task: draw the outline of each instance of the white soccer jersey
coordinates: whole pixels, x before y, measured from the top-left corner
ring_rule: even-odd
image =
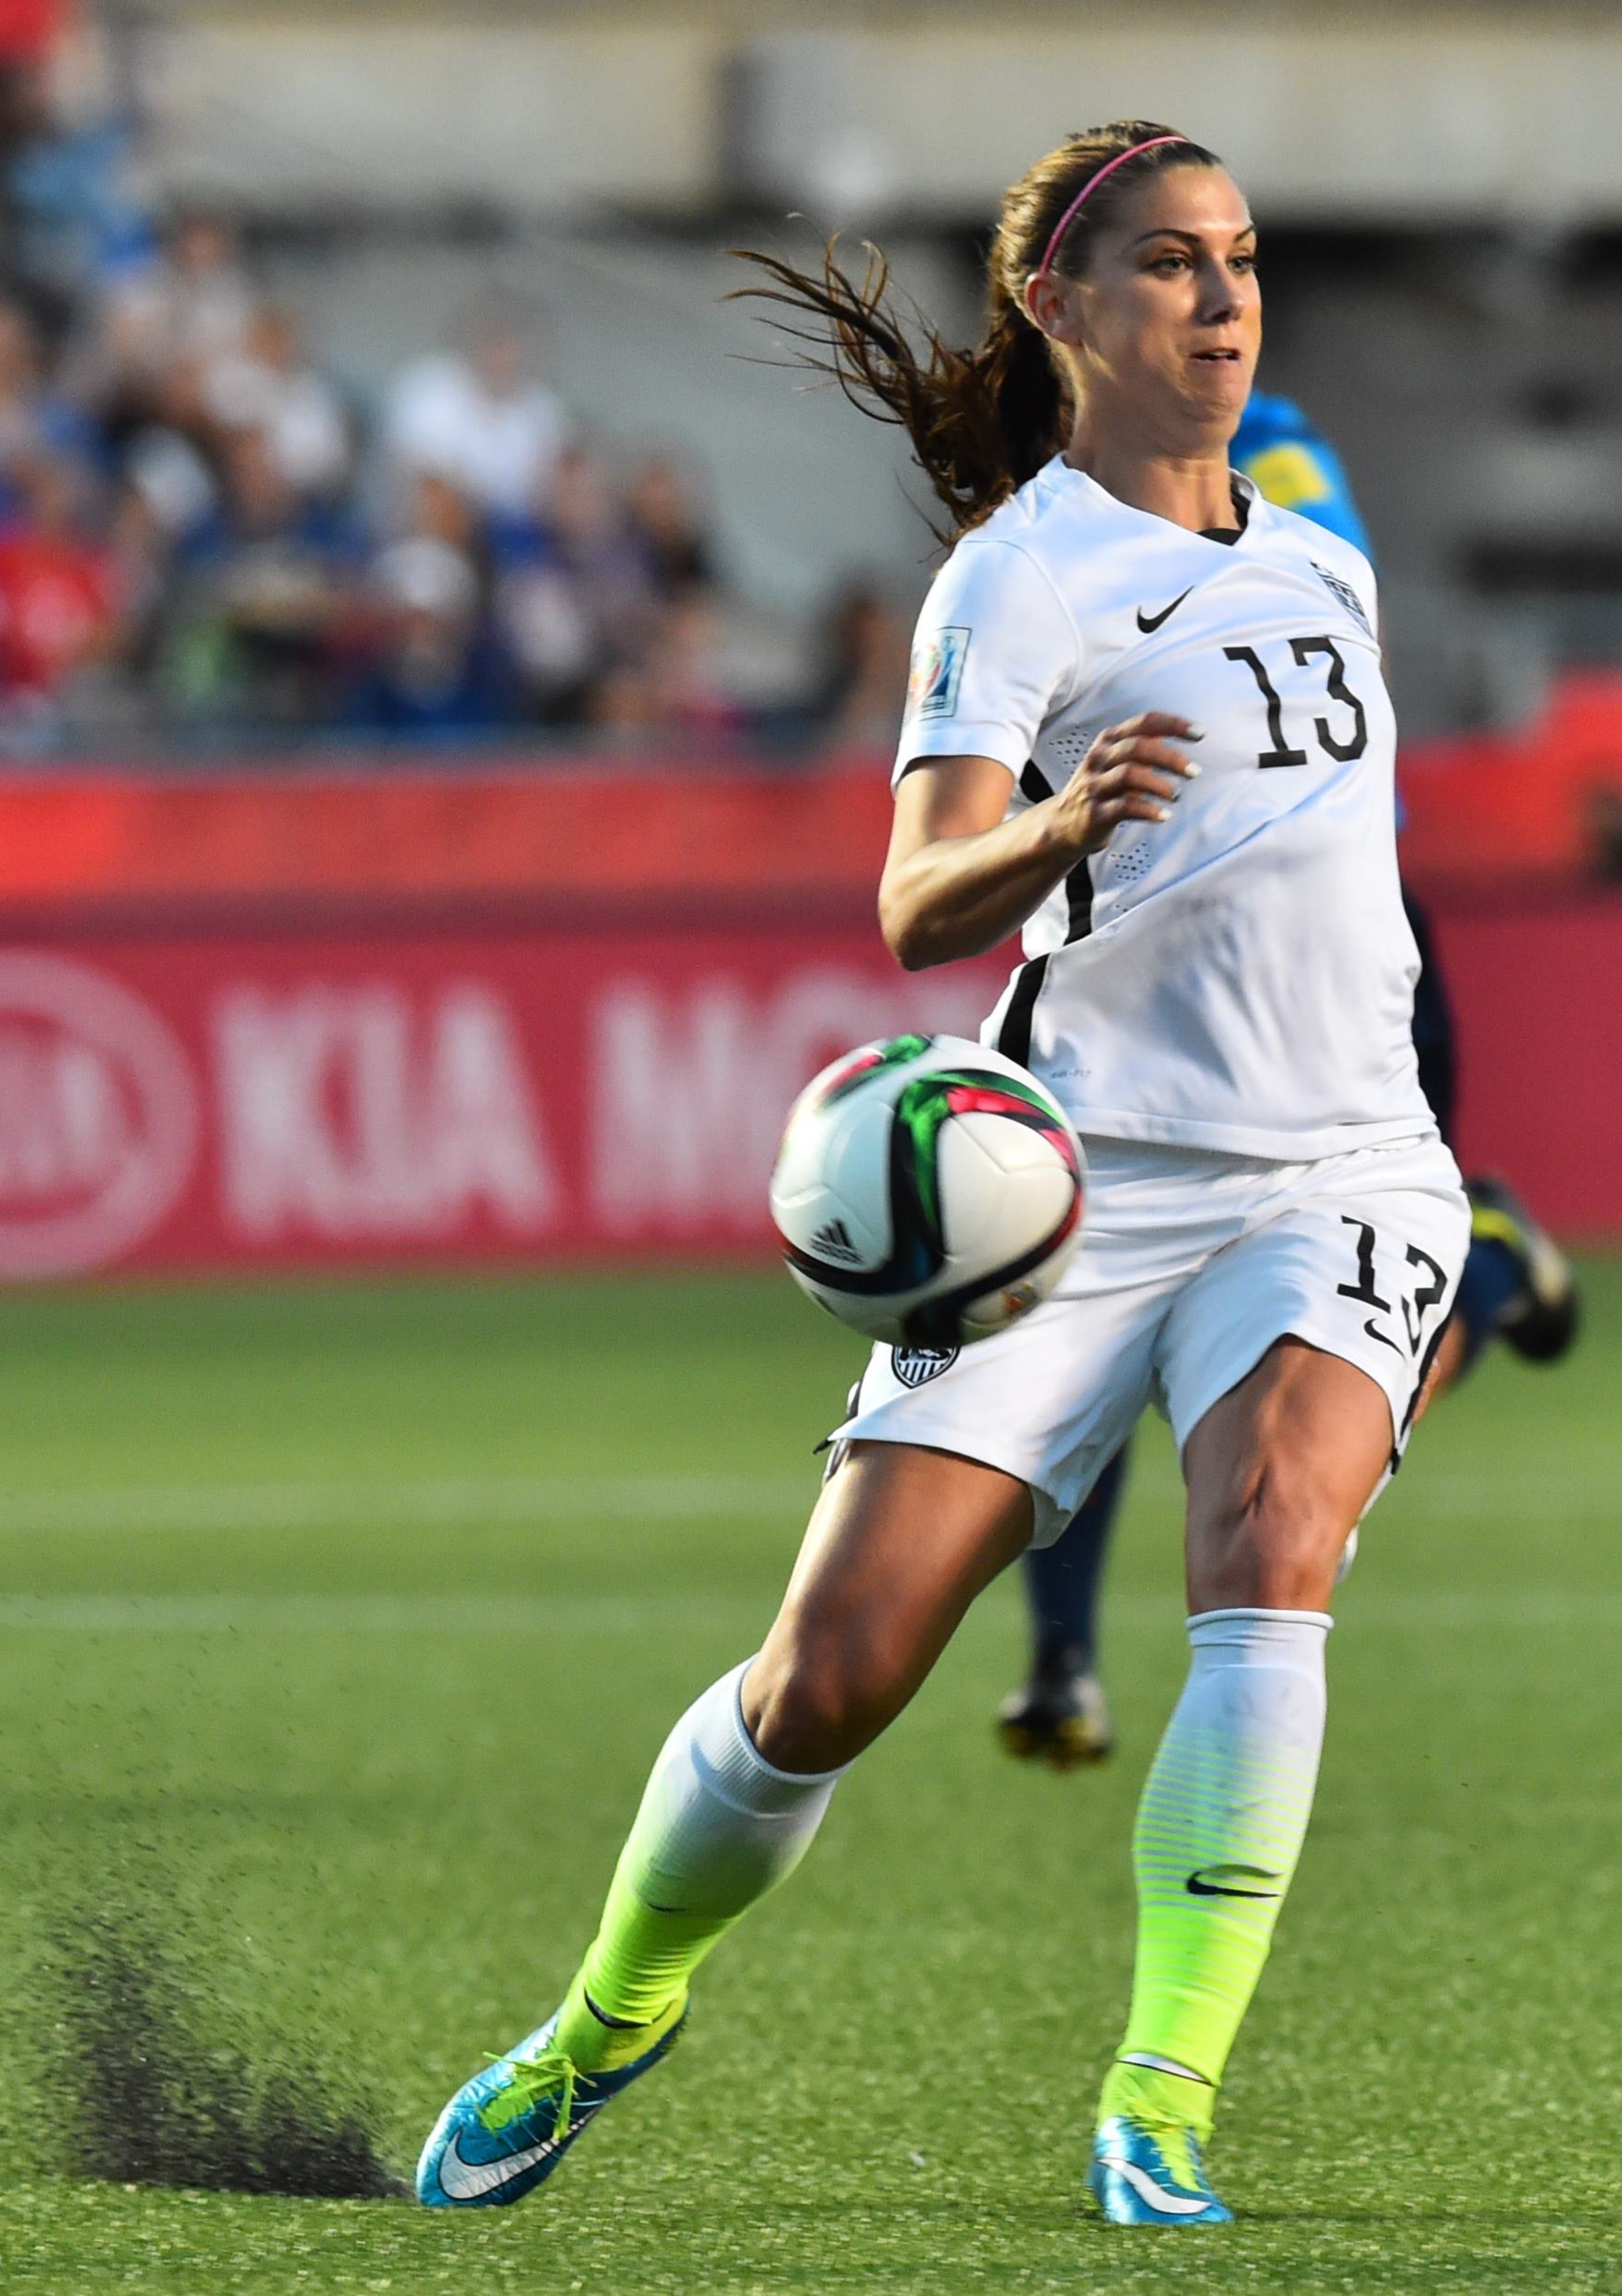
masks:
[[[1434,1131],[1420,1086],[1410,1026],[1419,956],[1400,901],[1394,828],[1395,721],[1380,668],[1372,571],[1358,550],[1236,481],[1249,504],[1244,533],[1226,545],[1124,504],[1058,456],[957,546],[934,583],[922,615],[896,778],[914,760],[975,753],[1008,768],[1013,813],[1061,788],[1099,731],[1149,709],[1176,714],[1206,730],[1192,751],[1201,769],[1163,823],[1129,822],[1053,893],[1023,930],[1025,958],[983,1033],[1040,1075],[1085,1132],[1298,1160]]]

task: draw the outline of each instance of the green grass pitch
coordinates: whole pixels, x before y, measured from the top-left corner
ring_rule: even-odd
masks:
[[[0,1302],[0,1974],[12,2011],[0,2029],[0,2284],[13,2291],[713,2292],[1279,2292],[1622,2290],[1622,1572],[1618,1572],[1622,1265],[1591,1264],[1589,1336],[1569,1368],[1541,1375],[1500,1356],[1429,1422],[1369,1529],[1331,1647],[1331,1742],[1317,1814],[1271,1968],[1233,2062],[1214,2165],[1242,2221],[1229,2233],[1110,2234],[1077,2205],[1091,2100],[1126,1999],[1132,1929],[1127,1839],[1138,1784],[1183,1671],[1176,1480],[1163,1430],[1142,1439],[1110,1588],[1106,1655],[1123,1745],[1108,1770],[1063,1780],[1019,1770],[993,1748],[987,1716],[1017,1664],[1013,1588],[994,1589],[913,1710],[844,1786],[809,1863],[709,1964],[683,2048],[522,2208],[453,2219],[398,2202],[316,2202],[83,2183],[60,2175],[73,2098],[38,2081],[53,2000],[39,1955],[63,1907],[144,1890],[201,1957],[207,2015],[271,2061],[291,2046],[351,2064],[403,2169],[450,2087],[549,2010],[586,1940],[651,1755],[683,1702],[755,1643],[769,1616],[815,1482],[812,1445],[835,1414],[858,1350],[774,1276],[55,1295]]]

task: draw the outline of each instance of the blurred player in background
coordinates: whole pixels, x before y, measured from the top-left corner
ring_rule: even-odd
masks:
[[[1064,1535],[1050,1548],[1028,1548],[1021,1560],[1032,1638],[1028,1680],[1001,1706],[995,1726],[1009,1752],[1065,1771],[1104,1759],[1113,1749],[1113,1727],[1097,1664],[1097,1611],[1109,1544],[1124,1494],[1128,1446],[1121,1447]],[[1437,1361],[1436,1392],[1456,1383],[1487,1343],[1498,1337],[1529,1362],[1552,1363],[1566,1354],[1577,1332],[1578,1301],[1572,1273],[1563,1256],[1516,1196],[1502,1182],[1480,1177],[1467,1184],[1472,1209],[1471,1245],[1454,1314]],[[1259,392],[1252,395],[1231,447],[1231,461],[1270,502],[1309,519],[1372,557],[1369,541],[1339,457],[1290,400]],[[1406,888],[1404,896],[1423,967],[1415,988],[1413,1033],[1421,1079],[1444,1138],[1453,1144],[1456,1078],[1454,1023],[1433,937],[1421,906]]]

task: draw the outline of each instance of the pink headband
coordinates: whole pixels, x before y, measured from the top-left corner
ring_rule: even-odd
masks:
[[[1144,141],[1125,151],[1101,167],[1088,178],[1065,210],[1048,242],[1043,258],[1033,276],[1039,278],[1048,274],[1065,235],[1085,201],[1114,170],[1144,152],[1172,144],[1185,144],[1190,140],[1182,135],[1165,135]]]

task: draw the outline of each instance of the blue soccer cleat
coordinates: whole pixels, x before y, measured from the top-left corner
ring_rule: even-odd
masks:
[[[1482,1245],[1501,1247],[1520,1279],[1519,1287],[1497,1310],[1495,1326],[1506,1343],[1528,1360],[1538,1363],[1556,1362],[1569,1351],[1577,1335],[1581,1308],[1580,1294],[1570,1263],[1519,1198],[1503,1182],[1484,1176],[1465,1184],[1471,1210],[1471,1250]]]
[[[620,2066],[586,2072],[553,2045],[561,2013],[465,2083],[440,2114],[418,2161],[415,2183],[418,2200],[430,2207],[496,2207],[515,2203],[544,2181],[605,2105],[667,2054],[678,2037],[687,2014],[684,1997],[650,2030],[654,2038]]]
[[[1107,2120],[1096,2134],[1087,2184],[1109,2223],[1125,2226],[1182,2226],[1223,2224],[1233,2221],[1233,2213],[1216,2195],[1204,2171],[1197,2137],[1192,2128],[1162,2125],[1154,2128],[1122,2115]]]

